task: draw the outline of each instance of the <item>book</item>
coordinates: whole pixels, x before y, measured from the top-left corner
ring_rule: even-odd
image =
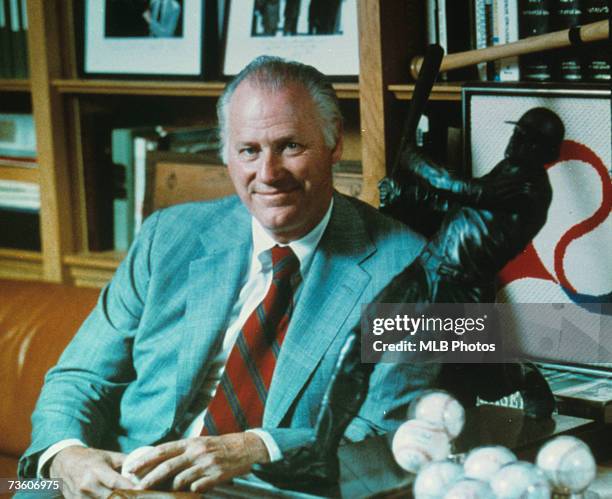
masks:
[[[38,184],[16,180],[0,179],[0,207],[34,211],[40,211],[40,190]]]
[[[0,113],[0,156],[4,157],[25,158],[36,158],[36,137],[34,125],[33,115],[29,114],[11,113]]]
[[[518,0],[493,0],[493,9],[495,18],[494,25],[496,30],[495,45],[501,45],[513,42],[519,40],[518,21]],[[495,68],[496,68],[495,81],[518,81],[520,77],[519,72],[518,57],[509,57],[496,61]]]
[[[439,44],[438,25],[438,18],[437,20],[438,13],[437,0],[427,0],[426,5],[426,38],[428,45],[435,44]]]
[[[111,133],[111,154],[115,179],[118,179],[115,185],[115,194],[113,200],[113,220],[114,226],[113,230],[114,246],[115,250],[124,251],[130,246],[135,234],[134,225],[136,204],[135,195],[135,139],[140,136],[159,137],[154,126],[143,127],[123,128],[113,129]]]
[[[12,78],[13,73],[12,64],[12,50],[10,26],[9,0],[0,0],[0,78]]]
[[[532,36],[542,35],[551,32],[551,16],[552,0],[520,0],[519,7],[519,34],[521,39]],[[546,53],[535,53],[524,55],[519,58],[520,79],[528,81],[552,81],[553,77],[551,59],[550,55]]]
[[[134,138],[133,150],[134,152],[134,182],[133,187],[134,205],[133,218],[134,236],[138,233],[144,220],[144,206],[146,190],[146,166],[147,154],[158,149],[159,141],[160,138],[157,129],[154,135],[139,135]]]
[[[494,15],[493,0],[485,0],[485,10],[486,32],[486,46],[489,47],[494,45],[495,41],[495,28],[496,24]],[[486,69],[487,81],[495,81],[495,61],[486,62]]]
[[[18,49],[21,51],[18,58],[19,64],[15,69],[15,77],[24,79],[29,77],[29,62],[27,42],[27,35],[28,25],[26,0],[18,0],[17,5],[19,13],[19,29],[17,34],[18,40]]]
[[[582,70],[581,47],[569,47],[557,50],[555,61],[555,78],[561,81],[575,82],[582,81],[583,77]],[[553,29],[556,31],[574,27],[582,24],[583,17],[582,12],[582,0],[557,0],[554,4],[553,17]]]
[[[589,44],[583,52],[583,78],[588,81],[597,82],[606,82],[610,81],[610,54],[609,39]],[[610,11],[609,0],[583,0],[583,22],[586,24],[610,18]]]
[[[596,373],[592,370],[574,370],[570,368],[565,369],[558,366],[553,367],[541,367],[542,372],[548,382],[557,402],[557,409],[560,414],[586,418],[607,423],[612,423],[612,373],[603,371]]]
[[[22,79],[27,77],[27,57],[25,43],[25,33],[22,22],[21,5],[21,0],[10,0],[10,20],[13,61],[13,78]]]
[[[17,156],[8,156],[0,155],[0,166],[12,167],[19,168],[37,168],[38,166],[37,157]]]
[[[590,381],[554,391],[553,392],[557,401],[559,413],[592,419],[606,423],[612,423],[612,379],[599,379]]]
[[[487,0],[474,0],[474,45],[476,49],[487,48]],[[477,66],[478,76],[480,80],[485,81],[487,80],[487,63],[479,63]]]

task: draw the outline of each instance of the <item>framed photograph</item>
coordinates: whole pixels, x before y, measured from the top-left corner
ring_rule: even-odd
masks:
[[[212,3],[198,0],[85,0],[83,16],[83,58],[82,71],[85,76],[92,75],[129,76],[202,77],[207,66],[205,57],[216,51],[216,47],[205,46],[208,40],[214,40],[207,34],[205,5]],[[209,24],[216,26],[216,20]]]
[[[547,87],[474,85],[463,89],[464,121],[466,141],[466,164],[470,165],[474,178],[488,173],[501,159],[515,127],[507,121],[516,121],[530,108],[543,107],[553,110],[562,120],[565,127],[565,135],[558,160],[545,166],[553,192],[546,223],[525,250],[503,268],[499,275],[498,301],[513,304],[556,304],[556,315],[560,321],[559,330],[528,327],[518,317],[513,336],[530,356],[555,361],[572,361],[555,357],[553,345],[573,345],[577,338],[584,338],[575,328],[586,330],[588,324],[603,324],[603,315],[589,312],[602,309],[612,303],[612,261],[609,256],[612,246],[611,118],[609,87],[593,88],[561,88],[555,85]],[[595,359],[601,345],[581,343],[565,351],[590,352]]]
[[[275,55],[314,66],[326,75],[340,77],[355,77],[359,71],[357,15],[357,0],[227,0],[226,13],[225,46],[223,69],[223,74],[227,76],[235,75],[254,58],[261,55]]]

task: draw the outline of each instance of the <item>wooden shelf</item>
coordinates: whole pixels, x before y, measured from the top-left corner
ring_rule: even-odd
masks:
[[[29,79],[0,79],[0,91],[5,92],[30,92],[31,87]]]
[[[0,248],[0,278],[7,279],[17,279],[40,280],[43,278],[42,254],[40,252],[16,249]]]
[[[435,85],[434,86],[431,93],[430,100],[449,101],[461,101],[462,82],[451,82],[449,83],[443,83]],[[396,98],[400,100],[411,100],[414,89],[414,84],[395,84],[388,87],[389,91],[393,92]]]
[[[39,183],[39,172],[38,168],[15,167],[9,166],[4,166],[0,165],[0,179],[7,180],[12,180],[35,183]]]
[[[165,81],[104,80],[100,79],[55,79],[50,82],[60,93],[69,94],[94,94],[143,95],[198,97],[219,97],[225,87],[225,82]],[[357,83],[334,83],[339,98],[355,99],[359,98],[359,87]]]
[[[97,252],[73,254],[64,256],[63,262],[67,269],[67,273],[72,283],[78,286],[101,288],[110,280],[120,262],[125,256],[125,252],[119,252],[109,251],[107,252]]]
[[[73,266],[78,266],[108,270],[114,270],[126,255],[126,252],[108,251],[103,252],[90,252],[65,255],[63,261],[66,265]]]

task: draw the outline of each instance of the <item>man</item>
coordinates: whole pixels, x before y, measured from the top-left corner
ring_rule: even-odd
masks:
[[[259,15],[260,16],[263,28],[263,35],[268,36],[275,36],[277,32],[280,15],[280,0],[256,0],[255,8]]]
[[[69,493],[105,496],[114,488],[134,488],[118,471],[129,451],[146,444],[156,447],[128,468],[142,478],[141,487],[164,486],[202,491],[232,477],[247,472],[253,464],[282,458],[283,453],[308,441],[342,344],[359,319],[360,305],[371,300],[390,278],[413,260],[424,244],[421,239],[408,229],[358,201],[333,192],[331,168],[343,153],[341,116],[334,90],[319,72],[308,66],[265,57],[256,59],[228,85],[218,104],[224,158],[239,197],[172,207],[150,216],[111,283],[102,291],[99,303],[48,376],[33,417],[33,441],[20,462],[21,477],[40,473],[63,478]],[[364,406],[344,433],[351,441],[394,428],[404,419],[406,404],[418,389],[428,386],[436,374],[434,366],[377,365]],[[236,356],[250,357],[242,351],[254,319],[267,321],[266,313],[257,314],[278,287],[289,298],[281,318],[274,323],[285,336],[269,340],[276,359],[273,368],[248,365],[249,374],[235,378]],[[299,268],[291,277],[291,288],[277,281],[278,262],[273,257],[281,251]],[[243,398],[254,385],[264,407],[244,409]],[[273,374],[270,383],[258,383],[258,372]],[[226,423],[237,431],[214,431]],[[229,401],[229,410],[216,410]]]

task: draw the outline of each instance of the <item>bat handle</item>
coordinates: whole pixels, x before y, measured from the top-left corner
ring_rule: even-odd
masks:
[[[392,171],[394,177],[399,167],[401,153],[407,144],[415,141],[416,130],[421,116],[428,101],[430,93],[439,72],[440,65],[444,55],[444,50],[438,45],[429,45],[415,85],[407,117],[404,123],[400,143]]]

